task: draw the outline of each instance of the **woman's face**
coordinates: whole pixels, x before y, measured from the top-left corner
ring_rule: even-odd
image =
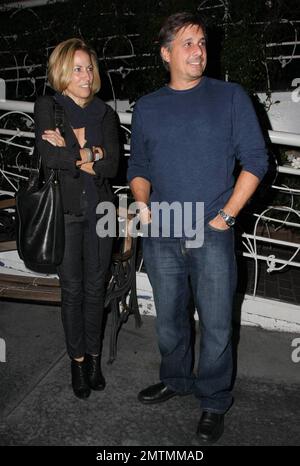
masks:
[[[73,68],[70,82],[64,93],[74,100],[78,105],[83,106],[89,98],[91,93],[93,80],[94,78],[93,67],[90,56],[85,51],[81,50],[76,50],[74,57]]]

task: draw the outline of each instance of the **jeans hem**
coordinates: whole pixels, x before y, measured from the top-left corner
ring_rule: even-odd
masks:
[[[202,413],[203,412],[209,412],[219,414],[225,414],[228,410],[230,408],[228,408],[224,411],[225,410],[220,410],[212,408],[206,407],[201,406]]]

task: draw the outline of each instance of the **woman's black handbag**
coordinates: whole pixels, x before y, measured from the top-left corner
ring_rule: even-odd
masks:
[[[16,195],[17,249],[20,257],[24,262],[26,267],[37,272],[44,273],[56,273],[56,266],[63,261],[65,239],[64,222],[64,217],[58,173],[58,170],[51,170],[48,178],[46,181],[41,161],[41,157],[36,150],[38,161],[38,168],[33,170],[28,181],[20,187]],[[61,134],[64,127],[63,112],[61,107],[54,101],[55,109],[55,126],[61,128]]]

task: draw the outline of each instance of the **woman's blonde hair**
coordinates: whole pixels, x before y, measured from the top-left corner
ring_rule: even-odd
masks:
[[[62,42],[56,46],[50,56],[48,64],[48,80],[52,88],[61,94],[68,86],[71,80],[71,76],[73,71],[74,57],[76,51],[81,50],[85,52],[90,56],[93,67],[93,75],[94,77],[92,85],[91,99],[100,89],[101,83],[97,61],[97,55],[83,40],[76,38],[72,38]]]

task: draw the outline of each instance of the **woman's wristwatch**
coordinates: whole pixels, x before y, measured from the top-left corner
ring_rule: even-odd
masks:
[[[95,162],[99,160],[103,159],[104,156],[98,152],[95,152],[94,155],[94,160]]]
[[[87,163],[92,162],[94,162],[94,155],[91,149],[86,147],[83,149],[86,151],[87,157]]]
[[[86,151],[87,155],[87,163],[91,162],[95,162],[99,160],[103,159],[104,155],[98,152],[96,152],[94,153],[90,148],[86,147],[83,149]],[[103,152],[103,149],[102,150]]]

